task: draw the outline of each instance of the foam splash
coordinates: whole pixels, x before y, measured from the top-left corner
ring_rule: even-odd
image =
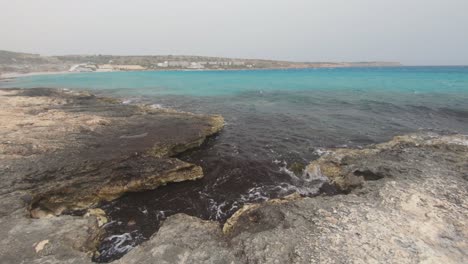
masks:
[[[149,106],[152,108],[155,109],[163,109],[164,107],[160,104],[153,104]]]
[[[327,178],[319,171],[308,171],[304,169],[300,175],[296,175],[294,172],[287,168],[287,162],[283,161],[281,164],[280,171],[284,173],[290,177],[290,183],[288,182],[280,183],[279,185],[275,186],[273,191],[275,191],[282,196],[290,194],[296,192],[304,196],[311,196],[317,194],[320,190],[320,189],[327,180]],[[326,154],[326,152],[322,152],[322,155]]]
[[[166,213],[165,211],[159,210],[161,211],[157,211],[155,214],[155,220],[158,221],[162,221],[166,219],[167,218]]]
[[[125,234],[117,235],[113,235],[109,237],[105,238],[106,239],[102,242],[110,245],[110,247],[105,250],[101,251],[99,257],[97,258],[106,258],[110,256],[121,255],[123,255],[127,253],[135,247],[130,243],[132,243],[134,239],[130,233],[123,233]]]
[[[269,200],[270,198],[268,194],[268,186],[262,186],[258,187],[254,187],[248,190],[247,194],[243,195],[241,195],[240,201],[244,203],[253,202],[257,203],[259,202],[263,202]]]
[[[219,221],[226,218],[230,213],[231,212],[238,209],[239,205],[235,202],[231,204],[225,201],[220,203],[218,203],[214,200],[213,199],[209,199],[209,209],[211,213],[211,220],[214,220]]]
[[[285,181],[274,185],[263,185],[250,188],[246,193],[240,195],[240,197],[234,201],[228,202],[229,201],[217,202],[211,198],[207,197],[209,201],[209,210],[211,213],[210,219],[218,221],[225,219],[237,210],[244,204],[249,203],[259,203],[267,201],[273,198],[283,197],[294,193],[298,193],[303,196],[312,196],[317,194],[322,186],[328,179],[319,171],[309,171],[303,170],[301,174],[297,175],[294,172],[287,168],[287,161],[274,159],[272,163],[279,165],[279,171],[285,175],[290,176]],[[202,195],[208,196],[208,195],[200,193]]]
[[[314,150],[313,153],[318,156],[320,157],[326,155],[327,155],[332,152],[329,152],[331,151],[325,149],[319,148],[318,148]]]

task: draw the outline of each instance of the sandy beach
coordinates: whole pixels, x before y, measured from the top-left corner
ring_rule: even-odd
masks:
[[[54,72],[36,72],[24,73],[12,72],[4,73],[0,73],[0,80],[5,79],[12,79],[20,77],[34,76],[39,75],[45,75],[64,74],[71,74],[74,72],[64,71],[56,71]]]

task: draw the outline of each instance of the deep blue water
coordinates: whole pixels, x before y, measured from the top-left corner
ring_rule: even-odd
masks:
[[[389,68],[352,68],[284,70],[224,71],[191,71],[87,73],[23,77],[0,85],[11,87],[53,87],[91,90],[97,94],[121,97],[127,103],[143,103],[200,113],[222,114],[226,121],[226,128],[217,136],[209,140],[202,148],[181,156],[181,159],[201,165],[205,173],[204,179],[193,182],[173,184],[150,192],[130,194],[112,203],[103,206],[114,222],[108,226],[109,236],[101,248],[103,260],[115,258],[147,238],[158,229],[160,222],[169,215],[181,212],[207,219],[223,221],[245,202],[258,202],[296,192],[306,195],[316,195],[320,184],[288,169],[291,164],[305,164],[318,157],[321,148],[343,146],[358,147],[387,140],[396,135],[419,131],[433,131],[441,133],[468,133],[468,67],[393,67]],[[126,224],[135,221],[136,225]]]

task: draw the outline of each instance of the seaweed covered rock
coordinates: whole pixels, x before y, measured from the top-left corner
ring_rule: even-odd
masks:
[[[75,92],[58,89],[2,89],[0,95],[0,229],[9,234],[3,234],[2,256],[11,256],[11,263],[19,263],[21,258],[18,250],[24,250],[29,262],[50,255],[60,254],[55,249],[69,246],[75,250],[86,252],[94,250],[101,231],[97,227],[105,222],[105,215],[87,214],[89,221],[77,216],[55,217],[62,214],[83,215],[85,210],[102,202],[113,200],[128,192],[151,190],[167,183],[198,179],[203,176],[202,168],[177,159],[172,156],[201,145],[205,138],[216,133],[222,129],[224,122],[221,116],[198,115],[164,109],[155,109],[142,105],[125,105],[114,99],[97,97],[87,92]],[[37,242],[41,250],[35,252],[34,247],[22,240],[29,238]],[[77,253],[68,257],[82,259],[82,255]],[[85,243],[80,237],[87,237],[92,240]],[[69,244],[61,234],[66,234],[70,239]],[[51,254],[40,255],[44,250],[49,250]],[[19,261],[13,261],[15,253]],[[29,217],[41,219],[35,221]],[[86,262],[91,259],[86,255]],[[88,235],[82,234],[85,229]]]

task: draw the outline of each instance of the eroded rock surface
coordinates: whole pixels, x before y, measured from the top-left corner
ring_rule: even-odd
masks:
[[[82,252],[94,251],[101,231],[97,228],[103,221],[102,216],[90,214],[90,217],[55,216],[96,206],[99,202],[116,199],[125,193],[154,189],[169,182],[173,182],[198,179],[204,175],[201,167],[178,160],[172,156],[200,145],[206,138],[222,129],[224,121],[221,116],[205,116],[135,105],[124,105],[113,99],[95,97],[88,93],[53,89],[0,89],[0,230],[2,238],[1,255],[7,259],[8,263],[53,261],[74,263],[82,261],[90,262],[90,256]]]
[[[441,136],[433,134],[415,134],[395,138],[390,142],[363,149],[340,149],[330,150],[318,160],[311,163],[307,168],[308,173],[324,175],[349,194],[308,198],[270,201],[260,205],[249,205],[240,214],[235,214],[224,229],[225,233],[214,223],[183,215],[176,215],[168,218],[158,233],[149,240],[123,257],[118,263],[153,263],[155,259],[160,263],[468,263],[468,199],[468,136]]]

